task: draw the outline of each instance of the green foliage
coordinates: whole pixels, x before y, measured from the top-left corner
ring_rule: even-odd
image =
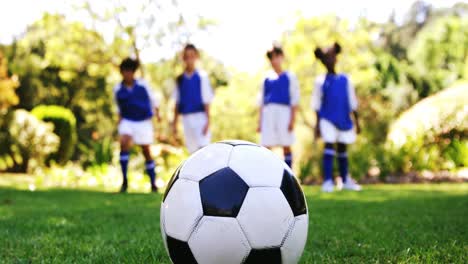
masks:
[[[466,61],[468,60],[468,51],[466,47],[468,47],[468,17],[447,16],[449,17],[443,17],[433,21],[422,29],[409,47],[408,52],[408,56],[410,61],[413,65],[414,74],[420,78],[420,81],[415,83],[415,88],[418,92],[420,98],[423,98],[453,84],[457,79],[468,78],[465,72]]]
[[[453,162],[453,166],[456,167],[468,167],[468,141],[467,139],[463,140],[454,139],[450,141],[450,142],[443,152],[445,159]]]
[[[2,110],[0,117],[0,171],[4,171],[8,169],[13,167],[17,163],[21,163],[22,161],[21,156],[18,149],[13,146],[12,136],[9,132],[10,125],[14,119],[14,112],[10,111],[5,113]]]
[[[80,162],[86,167],[91,166],[99,166],[112,163],[113,157],[113,152],[115,148],[113,138],[109,137],[107,137],[100,139],[96,139],[89,142],[90,146],[87,146],[82,143],[78,145],[82,153],[80,158],[81,158]]]
[[[431,170],[452,169],[465,163],[463,156],[465,144],[460,142],[466,141],[468,133],[468,110],[466,106],[468,99],[467,91],[468,83],[461,83],[429,97],[421,101],[402,114],[391,126],[387,139],[387,147],[393,158],[392,162],[394,171],[399,171],[406,172],[410,170],[419,170],[426,169]]]
[[[20,109],[14,111],[12,120],[9,125],[8,131],[10,136],[7,140],[9,147],[8,152],[15,162],[15,170],[25,172],[43,166],[46,158],[47,157],[58,149],[60,141],[59,137],[53,133],[53,125],[40,120],[28,112]]]
[[[258,121],[258,108],[256,104],[256,100],[259,90],[259,81],[256,77],[245,74],[239,73],[236,77],[232,79],[228,86],[220,87],[216,92],[216,98],[211,107],[212,118],[211,123],[213,123],[212,130],[214,140],[235,139],[239,139],[257,142],[257,137],[256,132]]]
[[[10,62],[9,67],[11,71],[17,73],[20,81],[20,85],[17,90],[20,101],[17,107],[29,110],[40,104],[62,106],[71,110],[76,118],[76,123],[79,142],[87,142],[93,133],[97,133],[103,136],[113,134],[112,106],[111,88],[107,81],[117,74],[113,65],[118,65],[120,59],[118,54],[113,54],[101,35],[94,31],[87,29],[81,22],[69,22],[63,16],[45,14],[41,19],[29,26],[24,34],[10,46],[5,48],[5,53],[8,57]]]
[[[75,149],[77,141],[76,123],[76,119],[72,112],[68,109],[60,106],[52,105],[40,105],[35,107],[31,112],[35,117],[43,121],[47,122],[51,122],[54,126],[54,133],[59,136],[60,140],[60,145],[57,151],[48,158],[62,165],[69,161]]]
[[[356,179],[366,175],[371,167],[379,167],[382,177],[389,173],[426,169],[455,169],[466,164],[466,128],[457,109],[463,109],[461,96],[441,101],[444,111],[435,113],[438,118],[419,123],[420,110],[408,122],[393,121],[420,100],[450,86],[458,79],[468,79],[468,26],[466,16],[466,5],[461,4],[448,9],[435,9],[418,2],[411,9],[401,25],[392,20],[384,24],[377,24],[362,18],[355,23],[332,16],[323,16],[311,18],[299,18],[293,28],[284,33],[283,40],[288,69],[298,76],[301,89],[301,98],[296,127],[297,142],[293,147],[296,162],[295,166],[301,179],[314,181],[320,177],[321,144],[313,142],[314,113],[310,108],[310,96],[315,78],[326,70],[315,58],[313,52],[316,47],[323,47],[338,41],[344,49],[338,60],[338,71],[348,73],[357,91],[362,132],[356,144],[350,147],[351,173]],[[5,110],[12,106],[29,110],[39,105],[57,105],[69,109],[76,118],[77,143],[79,147],[72,158],[86,167],[85,172],[91,175],[106,175],[114,172],[105,168],[116,165],[117,143],[114,144],[116,127],[112,85],[120,80],[117,66],[122,58],[131,55],[138,58],[149,47],[165,47],[178,48],[191,39],[196,31],[209,29],[212,24],[209,19],[197,19],[198,27],[186,27],[187,20],[177,7],[177,2],[136,1],[133,6],[142,13],[134,19],[123,19],[125,13],[133,13],[127,7],[109,0],[109,9],[103,11],[87,0],[82,8],[97,27],[104,26],[113,29],[114,35],[110,40],[79,22],[68,21],[63,16],[46,14],[27,28],[24,34],[10,45],[0,47],[7,58],[0,57],[0,109],[5,109],[0,114],[0,169],[17,165],[21,155],[18,147],[12,144],[7,132],[14,119],[12,114]],[[233,138],[258,141],[256,130],[258,119],[257,97],[262,74],[228,71],[218,60],[202,52],[201,67],[208,72],[216,94],[211,110],[211,127],[214,140]],[[160,175],[165,179],[187,154],[180,150],[181,140],[172,134],[170,123],[173,117],[173,99],[174,79],[182,70],[181,58],[176,54],[167,54],[160,61],[144,64],[139,74],[150,82],[154,90],[160,94],[160,112],[163,120],[156,125],[159,144],[154,146]],[[173,14],[166,24],[156,23],[158,14]],[[132,170],[142,171],[142,156],[137,154]],[[404,138],[404,145],[390,147],[388,141],[394,138]],[[57,132],[63,140],[74,137]],[[69,156],[57,154],[65,162]],[[428,123],[434,129],[426,130]]]
[[[12,148],[11,141],[11,135],[8,130],[13,119],[13,112],[8,108],[18,103],[18,98],[14,92],[18,85],[18,81],[16,76],[10,77],[7,71],[7,61],[4,57],[2,52],[0,50],[0,171],[3,171],[14,166],[15,160],[20,161],[20,156],[16,148]]]
[[[3,53],[0,50],[0,110],[2,114],[9,106],[18,104],[19,100],[16,94],[15,95],[15,90],[19,84],[18,81],[17,76],[8,76],[8,72],[7,61],[4,57]]]

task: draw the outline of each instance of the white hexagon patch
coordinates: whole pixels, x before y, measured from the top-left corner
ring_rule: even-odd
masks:
[[[229,167],[235,171],[250,187],[280,187],[282,178],[284,172],[283,161],[275,154],[266,148],[255,146],[237,146],[233,149],[229,163]]]
[[[200,219],[203,215],[203,211],[201,203],[199,188],[199,183],[182,179],[178,179],[174,184],[166,199],[163,204],[162,215],[166,234],[176,239],[187,242],[190,235]]]
[[[283,240],[294,221],[294,215],[287,201],[279,188],[259,187],[249,189],[249,190],[237,218],[252,248],[258,249],[281,246]]]

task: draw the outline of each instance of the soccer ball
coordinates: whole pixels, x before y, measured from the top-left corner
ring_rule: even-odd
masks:
[[[206,146],[192,155],[177,169],[169,183],[161,207],[161,231],[165,247],[173,263],[227,264],[254,263],[297,263],[301,256],[307,239],[308,223],[307,206],[301,188],[289,167],[275,154],[267,149],[246,141],[223,141]]]

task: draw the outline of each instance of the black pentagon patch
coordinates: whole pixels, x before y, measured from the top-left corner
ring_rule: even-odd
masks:
[[[307,213],[305,198],[300,186],[296,178],[289,171],[285,169],[283,175],[282,183],[280,188],[288,202],[293,212],[294,216],[302,215]]]
[[[249,186],[230,168],[226,167],[217,171],[200,181],[199,185],[202,204],[204,215],[209,216],[236,217],[238,214],[249,188]]]
[[[167,236],[167,244],[170,258],[174,264],[197,264],[197,262],[187,242],[184,242],[176,239],[169,236]]]
[[[167,185],[163,198],[163,202],[165,201],[168,194],[174,184],[178,179],[179,177],[180,171],[183,165],[183,162],[175,171],[173,175]]]
[[[260,146],[256,144],[248,141],[238,140],[226,140],[224,141],[220,141],[215,143],[226,144],[233,146],[245,145],[252,146],[258,146],[258,147]]]
[[[282,263],[281,256],[281,252],[280,248],[269,248],[267,249],[252,249],[249,255],[244,263],[247,264],[256,264],[261,263],[276,264],[280,264]]]

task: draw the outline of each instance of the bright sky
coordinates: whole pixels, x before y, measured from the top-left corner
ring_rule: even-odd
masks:
[[[201,16],[217,21],[217,26],[211,31],[209,36],[204,35],[195,39],[195,43],[211,55],[223,61],[226,65],[247,71],[256,70],[264,65],[264,52],[274,41],[279,39],[281,33],[293,25],[299,12],[306,17],[327,14],[335,14],[346,19],[355,20],[360,16],[364,16],[372,20],[381,22],[386,21],[394,9],[399,20],[412,4],[411,0],[378,1],[374,0],[271,0],[179,0],[180,6],[184,12],[194,16]],[[79,4],[83,0],[3,0],[0,11],[0,43],[10,43],[13,37],[21,35],[27,25],[40,18],[43,12],[63,13],[71,20],[85,20],[82,13],[76,12],[72,5]],[[447,7],[464,0],[428,0],[427,2],[436,7]],[[161,58],[161,51],[149,49],[142,56],[144,61],[153,61]],[[243,51],[243,56],[227,51],[235,48]],[[121,0],[121,2],[131,4],[134,0]],[[167,57],[171,56],[171,51],[164,51]],[[104,3],[99,1],[90,1],[94,3]],[[102,32],[109,34],[113,32]]]

